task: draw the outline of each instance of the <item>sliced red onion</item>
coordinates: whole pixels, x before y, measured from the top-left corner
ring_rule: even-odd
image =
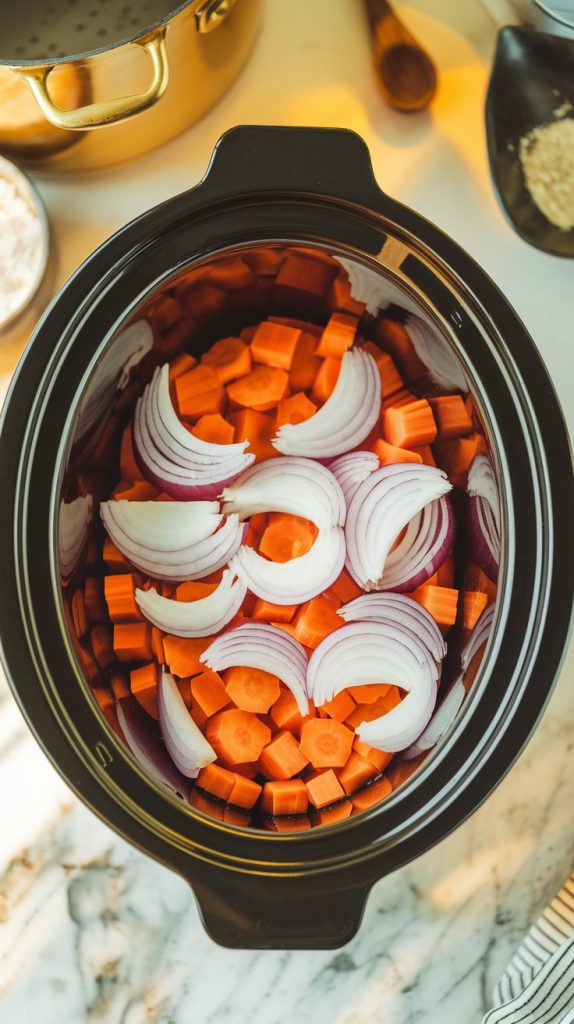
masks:
[[[373,472],[379,468],[379,459],[375,453],[367,451],[352,451],[339,456],[330,463],[328,468],[338,481],[342,489],[347,507],[353,495],[359,485]]]
[[[263,600],[276,604],[289,605],[307,601],[320,594],[335,582],[344,567],[345,559],[345,541],[342,526],[321,528],[311,548],[303,555],[282,563],[270,561],[248,546],[242,546],[229,563],[231,568],[250,591]]]
[[[468,392],[468,384],[460,362],[444,340],[423,320],[419,316],[409,315],[405,323],[405,328],[411,340],[417,355],[427,368],[432,379],[441,387],[449,390],[454,389]]]
[[[119,723],[130,751],[143,770],[152,778],[166,786],[185,799],[189,796],[189,783],[177,769],[170,757],[162,740],[155,721],[145,713],[133,696],[119,699],[116,706]]]
[[[402,530],[426,506],[451,491],[451,485],[444,472],[433,467],[410,463],[400,463],[385,466],[370,474],[356,490],[348,508],[345,532],[347,547],[347,567],[357,582],[366,590],[381,590],[384,586],[384,575],[387,561],[394,543]],[[420,572],[423,567],[415,561],[411,565]],[[440,554],[440,544],[436,551]],[[436,534],[430,538],[436,540]]]
[[[225,518],[217,511],[219,507],[218,502],[139,502],[122,500],[102,503],[100,509],[103,522],[111,539],[133,565],[157,579],[176,581],[199,579],[224,566],[240,547],[243,537],[243,528],[235,514]]]
[[[315,458],[326,458],[348,452],[359,445],[371,431],[379,417],[381,405],[381,392],[379,372],[374,357],[361,349],[351,349],[343,355],[339,375],[333,392],[318,411],[308,419],[298,424],[283,424],[278,428],[277,436],[271,441],[275,448],[286,455],[303,455]]]
[[[450,498],[445,496],[426,505],[408,524],[404,535],[390,551],[386,560],[380,589],[401,592],[409,592],[424,584],[441,566],[452,549],[456,533],[456,519]]]
[[[70,577],[75,570],[87,539],[92,513],[93,500],[91,495],[80,495],[70,502],[61,501],[59,509],[58,524],[58,549],[60,564],[60,570],[63,577]]]
[[[318,527],[342,526],[345,520],[345,503],[342,490],[333,474],[323,465],[309,458],[295,457],[287,457],[266,460],[251,467],[231,486],[225,488],[222,494],[222,508],[225,514],[237,513],[242,521],[257,513],[275,511],[300,516],[312,521]]]
[[[438,669],[424,644],[414,642],[412,631],[396,624],[366,621],[349,623],[325,637],[312,654],[307,671],[307,693],[317,706],[321,706],[347,687],[378,682],[396,685],[409,692],[401,703],[382,716],[370,722],[361,722],[356,730],[360,738],[371,745],[390,752],[400,751],[414,742],[428,723],[436,702]]]
[[[425,646],[434,660],[439,663],[446,654],[446,643],[435,620],[425,608],[411,598],[398,593],[372,593],[359,596],[338,609],[337,614],[347,622],[362,621],[378,622],[403,627],[416,634],[417,642]]]
[[[274,626],[263,623],[245,623],[219,636],[200,657],[200,661],[216,672],[236,666],[257,669],[269,672],[279,677],[291,691],[296,700],[300,714],[304,716],[309,713],[309,707],[305,683],[307,664],[307,658],[303,647],[296,639]]]
[[[118,391],[123,389],[128,382],[131,370],[153,346],[154,340],[153,332],[148,321],[143,318],[121,331],[110,344],[97,364],[91,377],[80,406],[79,420],[76,432],[77,438],[83,437],[96,423],[104,419],[111,407]]]
[[[203,637],[218,633],[229,623],[239,609],[248,590],[243,582],[235,577],[234,573],[229,569],[224,572],[221,582],[213,592],[206,597],[194,601],[186,602],[167,598],[159,594],[153,587],[146,591],[137,588],[135,594],[138,606],[145,617],[160,629],[170,634],[187,638]]]
[[[463,673],[465,673],[477,652],[484,643],[488,640],[494,619],[495,604],[492,603],[485,608],[474,627],[461,653],[461,665]]]
[[[158,708],[161,733],[170,756],[181,773],[188,778],[196,778],[200,769],[216,760],[216,754],[193,719],[186,706],[172,675],[162,666],[159,672],[158,685]]]
[[[500,515],[500,504],[497,483],[492,464],[487,456],[481,455],[475,457],[468,471],[467,490],[469,496],[468,507],[469,532],[475,560],[483,570],[493,581],[497,581],[501,552]]]
[[[224,445],[204,441],[191,433],[179,419],[171,401],[169,386],[169,368],[167,364],[157,369],[137,404],[134,419],[134,448],[139,465],[147,479],[162,490],[179,500],[216,497],[225,485],[233,480],[255,461],[255,455],[245,452],[249,441]]]
[[[402,757],[407,760],[413,759],[436,745],[452,725],[462,705],[465,695],[465,689],[462,678],[458,678],[444,696],[431,718],[429,723],[415,742],[402,753]],[[439,700],[441,695],[439,691]]]
[[[392,303],[399,303],[403,301],[403,292],[379,272],[354,260],[334,255],[334,259],[341,264],[347,274],[353,299],[364,304],[368,313],[374,316],[378,313],[380,309],[388,307]]]

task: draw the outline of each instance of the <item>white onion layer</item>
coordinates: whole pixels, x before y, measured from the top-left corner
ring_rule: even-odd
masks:
[[[313,522],[318,527],[342,526],[345,520],[345,501],[339,484],[329,469],[314,460],[300,457],[286,457],[263,461],[251,467],[230,486],[224,489],[222,495],[222,508],[225,514],[236,513],[242,521],[255,514],[274,511],[300,516]]]
[[[173,635],[188,638],[204,637],[218,632],[229,623],[241,606],[247,589],[244,583],[235,577],[233,572],[227,569],[224,573],[221,581],[215,590],[207,596],[193,601],[182,601],[161,596],[153,587],[147,590],[136,589],[135,595],[137,603],[143,615],[160,629]]]
[[[158,686],[158,707],[160,727],[163,739],[170,756],[181,773],[189,778],[195,778],[201,768],[216,760],[215,752],[193,719],[186,706],[172,675],[163,668],[159,671]]]
[[[320,594],[335,582],[344,567],[345,557],[345,542],[343,529],[338,526],[320,529],[311,548],[305,554],[283,563],[269,561],[247,545],[242,546],[230,561],[229,566],[250,591],[263,600],[276,604],[289,605],[305,602]]]
[[[416,633],[419,643],[425,646],[434,660],[439,663],[446,655],[446,643],[435,620],[423,606],[406,595],[391,593],[371,593],[359,596],[338,609],[337,614],[347,622],[360,621],[371,621],[407,627]]]
[[[358,486],[373,472],[380,466],[378,457],[375,453],[367,451],[354,451],[339,456],[330,463],[328,468],[338,481],[342,489],[347,507]]]
[[[80,495],[70,502],[61,501],[59,509],[58,522],[58,549],[61,573],[65,577],[71,576],[77,565],[89,532],[89,527],[92,515],[93,495]]]
[[[444,341],[419,317],[411,315],[406,319],[405,328],[419,358],[426,366],[432,379],[442,388],[468,391],[468,384],[459,360]]]

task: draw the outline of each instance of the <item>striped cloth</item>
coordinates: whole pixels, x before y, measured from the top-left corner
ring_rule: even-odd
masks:
[[[530,930],[494,990],[494,1007],[483,1017],[483,1024],[574,1024],[574,872]]]

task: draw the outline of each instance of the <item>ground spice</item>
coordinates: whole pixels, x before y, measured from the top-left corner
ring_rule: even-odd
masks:
[[[36,288],[43,258],[42,228],[38,214],[33,205],[22,196],[15,185],[0,169],[0,325],[4,322],[24,304],[27,298],[31,297]]]
[[[520,158],[527,188],[536,205],[549,222],[566,231],[574,228],[574,118],[564,118],[537,127],[522,138],[520,144]]]

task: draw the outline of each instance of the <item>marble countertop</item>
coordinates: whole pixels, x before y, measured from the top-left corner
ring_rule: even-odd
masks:
[[[0,1024],[81,1024],[285,1024],[418,1024],[472,1024],[488,1007],[492,988],[524,933],[571,869],[573,856],[572,774],[574,653],[572,648],[543,721],[517,764],[481,809],[438,847],[374,887],[359,934],[346,948],[333,952],[235,952],[216,947],[203,931],[187,884],[116,837],[71,794],[32,739],[3,681],[0,689]],[[440,88],[430,113],[409,118],[390,112],[379,98],[372,80],[361,6],[356,0],[268,0],[264,28],[248,68],[222,102],[192,130],[147,158],[97,176],[38,181],[53,220],[61,281],[108,235],[141,211],[195,183],[201,177],[216,139],[227,127],[240,122],[342,125],[355,129],[368,141],[380,186],[451,233],[488,271],[522,315],[552,373],[571,430],[574,424],[574,352],[571,342],[572,263],[544,255],[517,239],[504,219],[490,186],[484,140],[482,108],[496,28],[480,3],[453,4],[445,0],[421,0],[399,7],[439,64]],[[23,344],[0,348],[0,395],[5,391]]]

